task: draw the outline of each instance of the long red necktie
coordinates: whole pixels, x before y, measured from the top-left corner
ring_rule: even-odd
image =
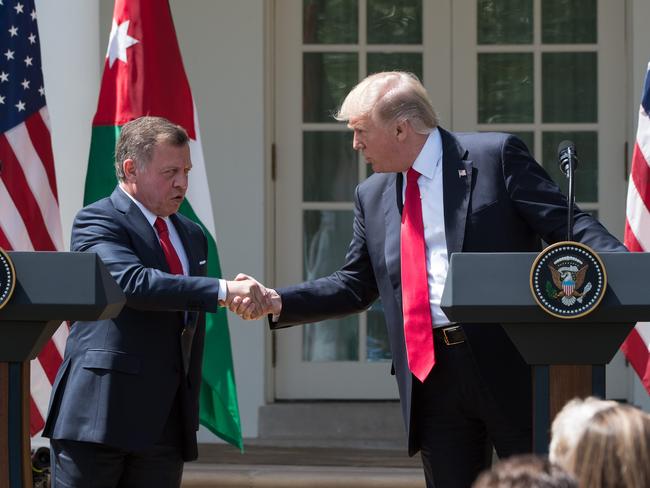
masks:
[[[426,262],[422,206],[419,187],[417,181],[421,174],[411,167],[407,173],[407,182],[401,224],[401,270],[402,300],[405,338],[409,368],[414,375],[423,383],[435,363],[431,312],[429,299],[428,278]]]
[[[168,227],[166,223],[162,218],[158,217],[154,223],[154,226],[158,234],[160,243],[169,267],[170,273],[175,274],[183,274],[183,269],[178,255],[170,240]]]

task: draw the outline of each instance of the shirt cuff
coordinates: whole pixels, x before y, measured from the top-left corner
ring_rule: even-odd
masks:
[[[218,299],[218,300],[223,301],[225,301],[227,297],[227,289],[226,280],[220,279],[217,281],[219,282]]]

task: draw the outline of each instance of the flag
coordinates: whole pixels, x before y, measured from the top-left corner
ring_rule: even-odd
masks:
[[[214,222],[196,109],[183,65],[169,6],[168,0],[116,0],[97,109],[93,122],[89,162],[85,186],[84,201],[86,205],[111,194],[116,184],[114,169],[114,149],[122,125],[135,118],[145,115],[161,116],[185,128],[190,138],[190,149],[193,168],[190,173],[188,192],[179,212],[200,224],[208,238],[208,275],[215,277],[221,276],[216,244]],[[200,398],[200,422],[217,436],[242,449],[242,439],[229,333],[225,308],[214,314],[207,314],[203,370]]]
[[[647,70],[640,105],[636,140],[633,155],[628,190],[626,212],[626,221],[624,243],[631,252],[650,252],[650,104],[650,76]],[[621,348],[641,380],[646,389],[650,394],[650,323],[638,323],[623,344]]]
[[[0,247],[17,251],[63,251],[63,242],[53,155],[50,134],[50,123],[44,91],[37,18],[33,0],[0,0]],[[59,328],[35,360],[31,361],[31,423],[30,428],[32,437],[43,429],[51,388],[63,356],[68,329],[64,326]]]

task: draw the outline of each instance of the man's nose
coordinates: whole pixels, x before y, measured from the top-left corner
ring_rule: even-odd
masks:
[[[187,174],[182,173],[175,178],[175,186],[181,188],[184,190],[187,190],[189,178]]]
[[[355,134],[353,137],[353,149],[358,151],[359,150],[363,149],[363,144],[359,139],[357,135]]]

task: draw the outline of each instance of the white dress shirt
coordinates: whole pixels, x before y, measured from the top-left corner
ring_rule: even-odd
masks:
[[[170,240],[181,262],[184,275],[189,275],[189,261],[178,232],[169,217],[159,217],[164,220],[168,227]],[[158,234],[154,226],[154,223],[158,217],[140,202],[127,192],[120,186],[120,189],[135,203],[156,233],[158,236]],[[225,300],[227,295],[227,289],[225,280],[219,279],[219,285],[218,300]]]
[[[418,180],[421,199],[425,242],[429,297],[433,326],[438,327],[447,325],[451,323],[440,307],[441,298],[448,270],[448,256],[445,233],[442,170],[442,139],[438,129],[434,129],[429,135],[421,151],[412,166],[422,175]],[[407,183],[406,172],[404,172],[402,195],[404,201],[406,187]]]

